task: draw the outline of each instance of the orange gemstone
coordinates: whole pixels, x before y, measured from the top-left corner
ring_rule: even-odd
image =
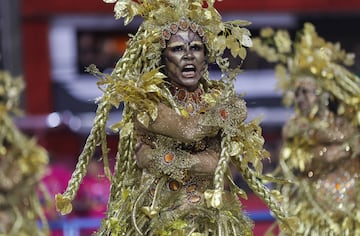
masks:
[[[337,189],[335,190],[340,190],[342,186],[340,183],[336,183],[335,187]]]
[[[175,156],[171,153],[167,153],[164,157],[164,161],[167,163],[169,163],[173,161],[174,157]]]
[[[179,101],[182,101],[186,99],[184,98],[188,97],[185,95],[187,95],[185,90],[181,89],[178,91],[177,97]]]
[[[170,190],[175,191],[179,190],[180,186],[180,183],[177,181],[173,180],[169,182],[169,186]]]
[[[221,111],[219,112],[221,117],[224,119],[227,119],[228,115],[228,112],[223,108],[219,110]]]

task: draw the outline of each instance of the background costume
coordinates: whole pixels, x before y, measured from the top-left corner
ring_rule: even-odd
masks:
[[[298,216],[300,224],[296,235],[360,235],[359,195],[360,191],[359,180],[359,145],[360,135],[359,131],[360,115],[360,78],[344,67],[352,64],[354,56],[342,50],[339,43],[333,44],[318,36],[312,24],[306,23],[303,29],[297,33],[296,38],[293,42],[286,31],[281,30],[275,31],[269,28],[262,30],[260,38],[254,39],[254,50],[270,62],[278,62],[276,69],[279,87],[283,92],[285,105],[294,105],[294,115],[285,125],[283,129],[283,145],[280,153],[278,174],[292,183],[278,186],[284,198],[283,204],[286,210]]]
[[[18,236],[43,235],[48,235],[49,231],[46,219],[42,211],[42,206],[38,198],[39,184],[45,170],[48,160],[46,151],[41,147],[37,145],[35,140],[29,138],[25,135],[17,128],[12,119],[12,115],[19,114],[18,106],[20,95],[23,90],[24,86],[22,78],[13,78],[8,72],[0,71],[0,235]],[[42,228],[39,227],[39,223],[42,223]]]
[[[97,145],[101,145],[105,167],[105,172],[111,181],[111,190],[106,217],[97,233],[99,235],[252,235],[252,223],[242,211],[238,196],[246,197],[246,193],[233,182],[229,169],[230,163],[237,168],[254,192],[264,200],[281,223],[288,230],[294,222],[288,219],[278,204],[272,192],[267,189],[259,179],[262,177],[262,160],[269,157],[268,152],[262,148],[264,143],[258,119],[245,124],[247,114],[245,102],[234,93],[233,81],[241,68],[230,68],[228,59],[223,56],[225,49],[229,50],[233,57],[246,58],[246,47],[251,46],[250,32],[244,27],[250,23],[243,21],[222,22],[221,17],[213,6],[214,1],[104,1],[115,4],[115,14],[117,18],[124,17],[126,25],[137,15],[145,18],[137,33],[128,40],[127,49],[111,75],[102,74],[92,65],[87,70],[99,78],[99,87],[105,92],[98,102],[99,104],[93,127],[67,189],[63,194],[56,196],[58,210],[65,215],[72,210],[71,203],[85,174],[88,163]],[[166,46],[166,42],[179,30],[186,31],[190,30],[200,36],[206,48],[208,63],[217,63],[224,76],[217,81],[211,81],[206,70],[197,89],[190,93],[166,82],[166,76],[162,71],[162,52]],[[146,132],[138,126],[148,127],[159,115],[159,104],[163,104],[175,111],[180,116],[200,126],[216,127],[219,131],[215,136],[186,142],[155,133]],[[121,122],[112,126],[113,130],[119,133],[119,143],[114,172],[110,171],[107,158],[106,133],[106,123],[111,107],[119,107],[121,102],[125,103]],[[218,152],[220,156],[214,172],[211,176],[188,175],[189,171],[199,160],[190,158],[192,154],[211,149]],[[136,145],[140,141],[152,147],[151,167],[145,169],[139,168],[134,158],[136,154]],[[197,121],[194,117],[200,117]]]

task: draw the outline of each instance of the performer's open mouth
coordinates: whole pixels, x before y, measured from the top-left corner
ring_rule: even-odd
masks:
[[[182,76],[187,78],[191,78],[195,76],[196,72],[196,67],[194,65],[190,64],[189,65],[185,65],[182,70]]]

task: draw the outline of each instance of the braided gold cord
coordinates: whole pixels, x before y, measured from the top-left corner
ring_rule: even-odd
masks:
[[[108,210],[106,219],[104,219],[96,235],[106,235],[110,234],[109,230],[111,230],[111,234],[117,235],[126,232],[129,228],[128,222],[130,222],[132,201],[131,196],[137,196],[133,193],[138,189],[135,189],[136,184],[129,184],[135,181],[134,178],[139,177],[139,175],[136,171],[136,164],[133,158],[135,149],[134,128],[131,120],[126,119],[127,121],[120,132],[116,160],[113,177],[111,183],[111,189],[108,204]],[[123,117],[131,117],[130,108],[125,104],[123,112]]]
[[[114,169],[114,178],[112,182],[114,189],[111,190],[111,199],[118,199],[122,196],[118,196],[123,192],[121,191],[116,191],[115,189],[119,190],[123,189],[126,182],[125,178],[129,178],[129,173],[132,177],[135,170],[135,165],[131,166],[134,161],[133,159],[134,155],[134,144],[135,146],[133,125],[131,121],[127,122],[124,127],[128,127],[127,134],[124,134],[125,130],[121,130],[119,135],[118,150],[116,158],[116,163]],[[123,116],[127,116],[130,111],[129,107],[125,104],[123,112]]]
[[[123,157],[119,155],[116,163],[116,167],[114,175],[114,180],[112,183],[116,186],[114,186],[117,190],[121,190],[126,187],[125,185],[131,179],[127,179],[125,178],[129,178],[134,175],[134,171],[136,171],[133,165],[134,161],[132,161],[134,154],[134,145],[133,136],[129,136],[131,137],[123,137],[120,139],[119,146],[119,153],[123,153]],[[112,195],[111,199],[117,199],[121,198],[122,191],[115,191],[111,191],[116,195]]]
[[[86,175],[87,167],[92,156],[93,156],[96,146],[98,146],[100,141],[105,142],[107,140],[100,140],[103,136],[103,132],[105,132],[105,127],[107,122],[108,116],[111,106],[111,104],[107,102],[103,102],[99,104],[96,114],[94,125],[86,141],[85,147],[79,157],[78,162],[69,182],[66,190],[61,197],[57,194],[56,199],[57,209],[61,211],[62,214],[66,214],[70,211],[62,211],[61,201],[60,198],[65,199],[70,202],[74,199],[76,194],[85,175]]]
[[[230,156],[228,151],[230,138],[227,134],[222,134],[223,137],[221,143],[221,152],[219,161],[215,170],[214,177],[214,186],[215,192],[222,192],[224,188],[224,175],[227,170],[229,161],[230,160]],[[222,202],[218,202],[216,208],[220,207],[222,204]]]

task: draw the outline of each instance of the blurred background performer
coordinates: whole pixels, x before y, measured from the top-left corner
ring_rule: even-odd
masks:
[[[291,212],[300,218],[300,226],[296,235],[360,235],[359,200],[359,170],[360,164],[359,153],[360,93],[360,78],[345,68],[353,64],[354,55],[345,52],[338,43],[330,43],[319,37],[312,23],[305,23],[303,29],[297,33],[295,40],[291,40],[287,31],[281,30],[275,31],[270,28],[264,28],[259,38],[254,39],[254,50],[261,56],[269,61],[278,63],[276,69],[279,89],[283,90],[283,98],[284,104],[294,106],[294,116],[283,126],[283,144],[280,154],[279,169],[274,173],[288,180],[292,183],[278,186],[284,198],[283,203],[287,211]],[[281,235],[288,235],[283,231]]]
[[[7,71],[0,71],[0,235],[18,236],[49,235],[49,231],[46,219],[43,213],[42,207],[38,196],[40,185],[39,184],[48,163],[48,159],[47,152],[41,147],[37,145],[35,140],[29,138],[19,130],[13,121],[13,115],[19,115],[19,106],[20,96],[24,88],[24,83],[21,77],[13,78]]]

